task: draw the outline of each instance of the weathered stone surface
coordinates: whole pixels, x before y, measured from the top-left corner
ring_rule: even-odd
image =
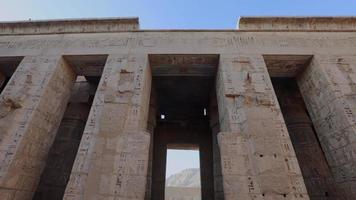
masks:
[[[9,196],[1,199],[22,199],[17,195],[23,195],[25,200],[30,198],[35,190],[45,163],[45,159],[48,151],[52,143],[70,93],[70,89],[75,79],[75,75],[72,70],[64,61],[60,56],[27,56],[23,60],[10,81],[5,88],[0,97],[0,138],[0,185],[1,187],[0,194]]]
[[[308,114],[297,84],[296,80],[291,78],[276,78],[272,80],[282,111],[298,160],[307,189],[309,195],[311,199],[321,199],[325,198],[340,199],[344,199],[344,193],[341,188],[336,187],[335,181],[318,140],[311,120]]]
[[[325,155],[334,177],[339,187],[344,189],[349,200],[355,197],[355,191],[354,189],[356,173],[354,169],[356,161],[355,152],[356,130],[354,129],[355,123],[355,107],[356,103],[354,99],[355,91],[354,92],[355,80],[355,66],[356,56],[322,55],[315,55],[310,66],[300,75],[298,82],[307,107],[309,111]],[[345,187],[346,183],[350,187]]]
[[[70,176],[73,163],[75,159],[84,129],[91,106],[91,96],[95,94],[96,85],[80,79],[80,76],[76,81],[72,90],[71,97],[69,101],[65,112],[53,143],[50,150],[43,173],[42,173],[40,182],[38,186],[33,200],[43,200],[52,199],[50,200],[62,199]]]
[[[18,35],[39,34],[48,34],[71,33],[82,33],[105,32],[113,32],[122,31],[137,30],[139,25],[138,22],[138,18],[109,18],[105,19],[71,19],[63,20],[31,21],[20,21],[8,22],[0,23],[0,35],[10,35],[14,34]]]
[[[262,198],[281,199],[285,197],[303,199],[309,199],[292,145],[287,130],[270,81],[266,66],[261,55],[236,55],[222,54],[220,57],[220,67],[218,72],[217,85],[217,90],[220,124],[221,131],[218,136],[221,158],[223,187],[225,199],[249,199]]]
[[[150,84],[150,72],[148,67],[148,56],[131,54],[127,55],[110,55],[105,66],[104,70],[93,104],[72,171],[71,177],[67,187],[64,199],[105,199],[109,198],[132,199],[144,199],[147,175],[147,170],[149,155],[150,135],[146,130],[149,106]]]
[[[356,17],[242,17],[239,22],[239,29],[243,30],[256,31],[256,30],[265,31],[269,30],[276,31],[311,31],[346,31],[355,30],[356,21]]]

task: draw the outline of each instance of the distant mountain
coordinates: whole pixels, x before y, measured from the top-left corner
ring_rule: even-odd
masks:
[[[170,176],[166,179],[166,186],[169,187],[184,187],[199,188],[201,187],[200,180],[200,169],[198,168],[188,168],[190,169],[185,169],[178,173],[174,174]]]
[[[189,168],[191,169],[186,169],[181,171],[181,172],[174,174],[170,176],[166,179],[165,198],[165,200],[201,200],[201,194],[200,173],[200,169],[196,168]]]

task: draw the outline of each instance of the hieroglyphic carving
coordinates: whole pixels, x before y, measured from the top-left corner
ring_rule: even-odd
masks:
[[[102,78],[99,84],[93,107],[89,116],[89,121],[85,129],[83,137],[67,188],[64,199],[97,198],[120,197],[124,199],[143,199],[145,194],[150,140],[150,135],[146,131],[148,112],[150,88],[150,84],[149,69],[147,65],[148,58],[143,55],[110,55],[105,66]],[[97,181],[99,185],[96,189],[90,187],[87,182]]]
[[[302,171],[304,180],[306,184],[309,196],[312,198],[324,198],[327,194],[328,198],[344,199],[343,192],[337,188],[335,182],[325,158],[325,156],[320,146],[311,121],[306,110],[304,103],[299,91],[296,81],[293,79],[287,79],[272,79],[274,86],[288,129],[298,160],[300,166]]]
[[[297,196],[301,199],[309,199],[306,191],[294,152],[276,100],[268,74],[267,69],[264,63],[262,56],[250,56],[221,55],[220,65],[218,74],[217,93],[222,96],[218,97],[220,122],[221,128],[226,132],[220,132],[218,137],[221,156],[224,191],[225,199],[253,199],[260,195],[272,198],[279,198],[276,196]],[[270,183],[277,181],[274,185]],[[236,188],[242,188],[237,191]]]
[[[240,49],[256,49],[259,51],[264,52],[274,48],[282,50],[301,48],[307,49],[309,53],[310,50],[317,49],[321,51],[325,51],[330,48],[351,48],[356,45],[356,39],[350,36],[345,39],[344,37],[312,35],[308,37],[298,34],[291,36],[287,34],[280,34],[276,37],[267,33],[260,35],[244,34],[240,33],[236,34],[215,32],[204,33],[201,37],[198,32],[180,32],[175,37],[167,33],[143,32],[134,36],[128,33],[122,33],[118,35],[104,34],[106,35],[98,37],[95,35],[82,35],[78,38],[75,34],[67,37],[59,37],[52,35],[46,35],[40,38],[34,37],[24,37],[18,38],[11,36],[10,38],[0,39],[0,49],[9,51],[10,50],[14,51],[19,50],[31,53],[35,50],[39,52],[44,50],[55,51],[78,50],[79,52],[83,49],[90,51],[96,51],[101,52],[112,49],[137,48],[149,49],[150,48],[189,48],[200,49],[201,52],[219,52],[227,50]],[[209,49],[211,51],[203,51]]]
[[[350,169],[355,167],[355,163],[356,157],[350,152],[354,151],[355,133],[354,129],[356,120],[355,114],[354,87],[354,64],[356,60],[354,56],[324,55],[316,55],[307,69],[298,78],[298,83],[300,88],[308,110],[311,114],[310,116],[314,123],[316,131],[327,160],[337,184],[337,187],[344,189],[347,198],[353,198],[356,194],[350,187],[343,187],[346,185],[356,185],[355,181],[351,178],[355,176],[355,171]]]
[[[69,93],[75,77],[74,73],[60,56],[38,56],[33,57],[29,56],[24,58],[14,75],[0,97],[0,107],[2,115],[0,122],[0,129],[2,133],[0,159],[1,159],[0,174],[1,187],[5,190],[11,188],[13,196],[18,191],[26,191],[28,197],[32,195],[37,184],[43,167],[45,156],[53,140],[56,129],[57,129],[67,101],[69,97]]]

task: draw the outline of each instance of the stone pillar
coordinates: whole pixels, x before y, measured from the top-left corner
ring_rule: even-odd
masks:
[[[17,199],[31,199],[34,192],[39,181],[42,170],[45,164],[47,154],[51,145],[63,114],[76,76],[74,72],[65,62],[60,56],[27,56],[22,61],[9,82],[0,96],[0,193],[0,199],[8,200]]]
[[[314,127],[306,109],[304,102],[298,88],[297,83],[294,79],[273,79],[273,83],[284,118],[293,144],[307,189],[310,199],[322,199],[326,198],[337,199],[344,199],[335,186],[334,180],[329,167],[314,130]]]
[[[74,102],[76,103],[69,103],[59,127],[57,134],[49,153],[45,168],[41,176],[40,182],[33,200],[45,200],[49,199],[54,200],[61,200],[63,196],[71,171],[79,145],[90,108],[89,104]]]
[[[310,65],[298,78],[298,83],[303,97],[311,118],[315,127],[321,145],[338,187],[344,190],[344,192],[348,199],[356,199],[356,86],[356,56],[337,56],[315,55]]]
[[[213,158],[213,144],[212,133],[208,128],[208,123],[207,126],[207,131],[202,132],[199,136],[198,140],[199,140],[200,165],[201,183],[201,192],[202,194],[201,199],[208,200],[213,200],[215,199],[214,194],[214,175],[213,170],[214,172],[213,163],[214,165]]]
[[[210,99],[208,112],[209,118],[209,123],[212,134],[212,142],[213,160],[213,164],[214,186],[214,199],[217,200],[223,200],[224,198],[222,179],[221,168],[221,163],[220,150],[218,144],[217,138],[219,131],[220,133],[219,120],[218,109],[216,92],[212,92]]]
[[[217,90],[219,114],[220,132],[218,136],[221,158],[222,174],[224,195],[226,200],[235,199],[233,200],[266,199],[309,199],[294,150],[275,95],[273,89],[262,55],[230,55],[224,54],[220,56],[220,63],[217,80]]]
[[[151,199],[158,200],[164,200],[165,188],[166,169],[167,149],[167,140],[170,136],[167,132],[166,130],[170,130],[170,128],[168,125],[167,127],[159,124],[155,130],[154,137],[153,157],[152,174],[152,184],[151,189],[152,187]]]
[[[128,55],[110,55],[107,60],[94,100],[74,164],[69,182],[66,189],[64,199],[68,200],[81,199],[90,200],[118,198],[123,200],[126,199],[144,199],[145,194],[149,154],[150,138],[150,134],[146,131],[149,106],[151,79],[150,69],[148,65],[148,55],[141,55],[132,54]]]
[[[77,79],[71,91],[71,96],[58,130],[53,144],[50,149],[46,164],[42,174],[41,179],[34,196],[32,200],[62,200],[67,183],[69,179],[72,167],[75,159],[91,106],[92,100],[90,96],[95,94],[96,84],[90,84],[89,82],[79,81]]]
[[[149,157],[148,166],[147,178],[146,189],[145,200],[150,200],[151,198],[152,184],[153,161],[153,157],[154,151],[153,147],[154,137],[154,133],[156,125],[156,109],[157,111],[156,104],[156,95],[154,91],[155,90],[151,90],[150,102],[149,107],[149,115],[147,125],[147,129],[151,136],[150,139]]]

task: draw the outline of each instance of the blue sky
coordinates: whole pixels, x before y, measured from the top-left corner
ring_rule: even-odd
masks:
[[[167,159],[166,176],[167,178],[171,175],[181,171],[188,168],[198,168],[200,167],[199,158],[199,151],[197,150],[178,150],[168,149],[167,154]]]
[[[140,24],[143,29],[204,29],[232,29],[236,27],[236,23],[239,16],[274,16],[278,15],[299,16],[313,15],[314,16],[324,16],[322,15],[335,16],[356,15],[356,0],[214,0],[141,0],[69,0],[0,0],[0,20],[18,20],[39,19],[101,17],[115,17],[136,16],[140,18]]]

